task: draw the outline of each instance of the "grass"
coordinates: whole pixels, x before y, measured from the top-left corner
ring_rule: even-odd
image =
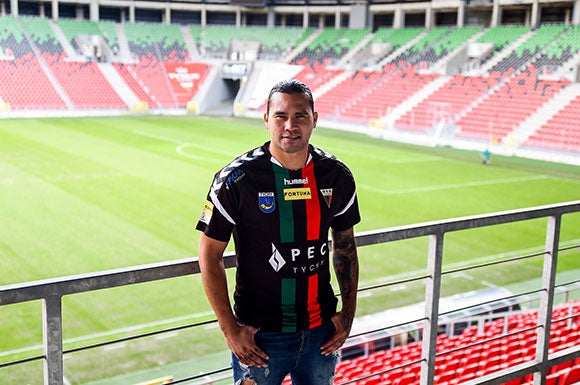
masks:
[[[2,285],[196,256],[198,234],[194,228],[214,173],[234,157],[269,140],[262,122],[248,119],[143,116],[137,117],[3,120],[0,129],[0,256]],[[478,153],[447,148],[427,148],[386,142],[361,135],[318,127],[311,142],[332,153],[348,164],[356,177],[362,220],[356,232],[422,222],[576,200],[580,198],[580,167],[492,155],[492,165],[481,166]],[[198,276],[64,297],[63,306],[65,349],[150,330],[213,318]],[[226,348],[218,331],[209,327],[205,333],[183,332],[163,340],[153,339],[112,350],[77,353],[65,356],[65,373],[71,384],[85,384],[100,378],[221,353]],[[490,261],[530,250],[541,250],[545,239],[545,222],[539,220],[449,234],[445,244],[445,266],[460,266],[475,259]],[[360,248],[362,285],[369,285],[425,271],[426,238]],[[0,307],[0,363],[41,353],[41,303],[35,302]],[[444,282],[444,295],[476,289],[489,284],[504,286],[537,278],[543,268],[540,257],[485,271],[485,277],[451,277]],[[422,300],[422,284],[405,287],[405,296],[387,289],[374,290],[371,297],[361,298],[358,314],[366,314]],[[36,363],[0,370],[0,377],[16,383],[42,384],[41,365]],[[561,242],[578,244],[580,237],[580,214],[573,214],[563,219]],[[580,268],[579,252],[573,250],[561,253],[559,271],[572,271]]]

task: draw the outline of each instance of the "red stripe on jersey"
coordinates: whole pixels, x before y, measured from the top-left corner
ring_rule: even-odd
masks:
[[[320,326],[322,323],[320,304],[319,304],[317,299],[318,295],[318,274],[308,277],[308,309],[310,327],[311,329],[315,327]]]
[[[309,187],[311,191],[311,199],[306,200],[307,230],[307,240],[317,240],[320,236],[320,228],[321,218],[319,197],[314,172],[314,162],[312,161],[302,169],[303,178],[308,178],[308,184],[304,187]]]

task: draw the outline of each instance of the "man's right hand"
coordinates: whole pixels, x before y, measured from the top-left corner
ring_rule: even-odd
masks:
[[[226,341],[230,349],[236,356],[241,363],[245,365],[265,368],[267,365],[266,360],[269,358],[267,354],[257,346],[254,339],[254,335],[258,332],[257,328],[250,326],[243,326],[238,325],[226,334],[225,335]]]

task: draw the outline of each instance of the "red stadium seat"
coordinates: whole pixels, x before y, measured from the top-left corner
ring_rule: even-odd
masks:
[[[562,371],[561,380],[558,384],[559,385],[571,385],[580,382],[580,366],[576,366],[570,369],[566,369],[563,373]]]

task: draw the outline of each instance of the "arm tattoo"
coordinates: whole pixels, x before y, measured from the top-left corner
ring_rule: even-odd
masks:
[[[344,231],[332,231],[333,249],[333,262],[334,268],[341,294],[343,319],[345,323],[344,328],[349,333],[355,314],[358,283],[359,268],[357,252],[353,229],[351,228]]]

